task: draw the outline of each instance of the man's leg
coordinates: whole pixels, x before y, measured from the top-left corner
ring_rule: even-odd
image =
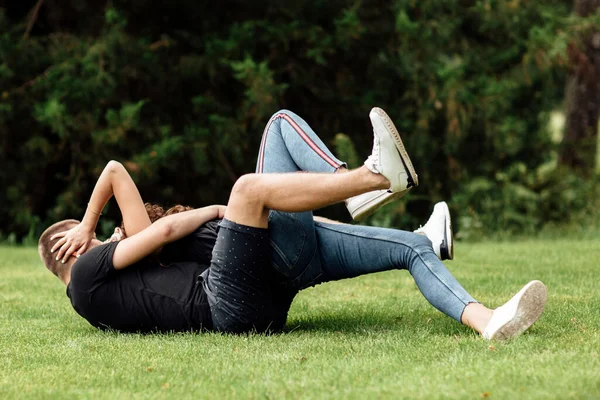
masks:
[[[390,181],[384,175],[373,172],[364,167],[341,174],[320,174],[314,173],[292,174],[249,174],[243,176],[235,183],[229,200],[225,217],[243,225],[266,228],[268,221],[268,214],[270,209],[286,212],[299,212],[312,210],[340,202],[347,198],[366,192],[390,187]]]
[[[305,121],[292,112],[286,110],[282,110],[273,115],[265,129],[258,158],[256,172],[291,172],[295,171],[328,172],[345,169],[345,165],[335,158]],[[392,139],[388,144],[392,145],[393,151],[400,153],[403,167],[401,171],[404,175],[401,180],[403,187],[396,186],[392,192],[385,190],[372,191],[347,199],[346,204],[348,210],[354,219],[361,219],[374,212],[385,204],[403,197],[410,189],[418,184],[418,178],[398,132],[388,115],[381,108],[374,107],[369,114],[373,128],[375,139],[373,155],[379,156],[379,138],[383,137]]]
[[[436,256],[429,240],[423,235],[389,229],[339,224],[316,223],[318,246],[322,262],[322,274],[318,281],[305,282],[306,285],[358,276],[363,274],[394,269],[406,269],[410,271],[422,293],[432,305],[451,317],[483,332],[492,315],[492,311],[478,304],[458,283]],[[224,223],[240,226],[250,231],[259,230],[265,232],[268,225],[268,213],[271,208],[292,212],[317,208],[340,201],[349,196],[388,186],[389,182],[386,178],[363,167],[343,174],[249,174],[239,179],[234,186],[225,215]],[[258,278],[267,269],[264,259],[258,270],[252,273]],[[467,314],[468,304],[473,304]],[[258,286],[260,279],[256,278]]]
[[[345,169],[345,163],[337,159],[305,121],[293,112],[286,110],[280,110],[272,116],[265,128],[258,157],[256,172],[272,173],[306,171],[317,172],[334,172],[341,168]],[[287,277],[293,287],[297,287],[300,282],[310,281],[317,278],[321,269],[321,261],[316,252],[316,239],[312,212],[286,213],[278,211],[271,211],[269,217],[269,230],[272,250],[272,263],[275,269]],[[398,196],[385,190],[367,193],[352,199],[352,207],[348,204],[350,212],[356,217],[355,212],[362,216],[394,198],[401,197],[406,190]],[[395,131],[401,144],[399,136],[387,114],[379,109],[372,109],[370,116],[374,129]],[[411,163],[406,154],[406,159]]]
[[[362,167],[344,174],[320,173],[289,173],[251,174],[241,177],[233,187],[213,252],[211,266],[202,276],[204,288],[208,296],[214,328],[219,331],[239,333],[255,329],[259,331],[267,330],[273,322],[275,331],[283,325],[287,311],[295,293],[294,289],[286,290],[286,285],[280,285],[281,279],[271,267],[268,229],[270,209],[291,213],[299,213],[310,217],[311,231],[314,236],[312,214],[304,212],[338,202],[360,193],[390,187],[390,181],[380,173]],[[395,178],[394,170],[402,168],[400,156],[389,150],[377,163]],[[298,156],[298,160],[293,160],[291,153],[289,158],[282,158],[288,161],[287,169],[294,169],[293,164],[301,163],[312,156]],[[264,170],[264,152],[258,168]],[[328,167],[330,172],[340,167],[335,164]],[[317,155],[322,158],[322,151]]]
[[[374,190],[388,188],[398,183],[397,171],[403,168],[401,156],[388,145],[371,165],[371,169],[364,166],[356,170],[341,174],[323,173],[251,174],[240,177],[233,187],[213,252],[211,266],[203,276],[203,285],[208,297],[215,330],[227,332],[245,332],[252,329],[266,330],[271,322],[284,322],[289,304],[284,307],[274,305],[280,300],[291,303],[295,289],[291,289],[288,296],[277,278],[272,278],[276,273],[270,266],[270,255],[268,235],[269,215],[270,209],[291,213],[300,213],[342,201],[349,197]],[[391,185],[388,175],[395,183]]]
[[[262,331],[272,321],[286,321],[279,315],[285,307],[272,307],[277,298],[292,301],[294,290],[290,296],[273,291],[279,291],[285,285],[276,285],[275,271],[269,268],[268,234],[269,210],[277,210],[289,213],[299,213],[310,217],[310,230],[314,236],[312,214],[304,212],[342,201],[350,197],[373,190],[402,187],[406,185],[404,162],[390,135],[384,132],[376,136],[373,155],[369,159],[369,166],[342,174],[331,174],[342,165],[331,154],[313,133],[307,135],[308,126],[302,127],[303,121],[294,120],[288,113],[279,113],[271,121],[265,131],[257,168],[258,172],[265,172],[265,162],[269,163],[267,170],[292,171],[307,169],[330,173],[282,174],[251,174],[241,177],[234,185],[213,252],[211,266],[202,277],[204,287],[208,297],[215,329],[227,332],[244,332],[254,328]],[[266,148],[276,146],[278,157],[266,156]],[[303,226],[298,231],[291,234],[301,234]]]
[[[372,153],[361,168],[341,174],[318,174],[314,173],[296,174],[250,174],[242,176],[234,185],[228,206],[229,216],[234,217],[236,222],[244,225],[267,228],[269,210],[276,210],[286,212],[296,212],[309,211],[342,201],[348,198],[371,191],[387,189],[392,192],[399,192],[415,185],[412,169],[406,167],[405,148],[400,144],[399,136],[395,130],[383,129],[374,129],[374,143]],[[300,162],[304,159],[300,157],[295,162]]]
[[[220,228],[214,249],[210,267],[202,276],[203,284],[210,306],[214,329],[223,332],[241,333],[255,330],[260,332],[270,329],[279,330],[282,326],[295,290],[287,291],[270,266],[270,252],[268,230],[268,216],[270,208],[290,212],[302,212],[341,201],[347,197],[367,191],[389,186],[389,182],[383,175],[374,173],[363,167],[343,174],[251,174],[241,177],[234,186]],[[279,305],[280,300],[287,303],[283,306]]]

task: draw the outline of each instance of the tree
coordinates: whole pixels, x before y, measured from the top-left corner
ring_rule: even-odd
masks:
[[[600,31],[597,26],[592,29],[584,29],[580,38],[573,39],[568,47],[568,58],[570,67],[566,87],[566,128],[560,152],[560,163],[582,173],[585,177],[590,175],[594,172],[597,147],[597,135],[600,106]],[[600,0],[575,0],[574,5],[575,13],[581,17],[587,17],[596,13],[600,5]]]
[[[450,200],[462,227],[475,225],[508,232],[535,228],[545,221],[565,219],[566,212],[551,213],[569,202],[565,197],[588,199],[557,186],[541,168],[551,163],[554,147],[547,130],[547,114],[563,102],[566,70],[553,60],[553,48],[571,10],[571,0],[526,1],[452,0],[317,0],[242,2],[238,0],[157,2],[146,0],[29,0],[0,2],[0,235],[34,236],[52,221],[82,214],[96,177],[108,160],[119,159],[130,169],[145,199],[169,205],[177,202],[195,206],[225,202],[235,177],[253,170],[262,130],[271,113],[282,107],[296,111],[314,127],[327,144],[332,145],[338,132],[348,135],[336,151],[351,161],[344,149],[357,148],[355,159],[364,159],[372,147],[368,114],[371,106],[382,106],[396,122],[420,177],[421,186],[402,201],[375,215],[371,222],[404,228],[416,225],[428,215],[433,201]],[[349,218],[342,206],[327,210],[325,215],[337,219]],[[105,217],[118,223],[119,213],[114,207],[105,210]]]

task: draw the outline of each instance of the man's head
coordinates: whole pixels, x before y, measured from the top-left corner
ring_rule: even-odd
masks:
[[[63,282],[70,277],[71,266],[72,262],[68,262],[64,264],[60,261],[56,260],[54,255],[50,252],[53,246],[58,240],[58,239],[51,240],[52,236],[56,234],[70,229],[79,224],[79,221],[72,219],[71,219],[58,222],[52,225],[43,232],[38,242],[38,252],[46,267]]]

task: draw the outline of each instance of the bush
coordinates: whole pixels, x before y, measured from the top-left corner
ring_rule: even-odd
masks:
[[[421,185],[402,202],[371,218],[375,224],[408,227],[424,221],[435,201],[448,198],[465,233],[491,229],[517,231],[551,220],[567,220],[570,215],[551,193],[558,194],[573,207],[581,207],[577,194],[570,197],[559,189],[565,180],[536,181],[540,168],[552,161],[554,145],[546,128],[549,112],[561,103],[566,70],[559,57],[568,32],[570,2],[408,1],[404,0],[265,2],[189,2],[114,1],[106,10],[104,2],[46,0],[28,37],[24,35],[35,1],[29,0],[0,9],[0,156],[3,168],[0,172],[0,231],[23,237],[57,219],[81,215],[98,174],[109,159],[120,159],[131,171],[146,201],[200,205],[226,202],[229,190],[238,175],[253,170],[262,129],[272,112],[288,107],[304,117],[332,147],[339,132],[347,135],[346,145],[358,149],[350,161],[362,160],[372,147],[368,111],[374,104],[383,107],[398,124],[420,177]],[[347,219],[341,206],[330,210],[329,217]],[[115,222],[120,217],[113,207],[104,213]]]

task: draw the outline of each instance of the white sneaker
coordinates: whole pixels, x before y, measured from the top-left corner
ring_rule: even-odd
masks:
[[[535,280],[530,282],[506,303],[494,310],[493,314],[482,335],[486,340],[506,340],[515,337],[530,327],[540,316],[543,312],[547,297],[547,288],[540,280]]]
[[[387,190],[378,190],[365,193],[347,199],[345,203],[348,210],[354,220],[360,220],[372,214],[380,208],[394,201],[403,197],[408,193],[409,189],[398,192],[392,193]]]
[[[453,234],[450,213],[446,202],[439,202],[435,204],[433,212],[425,225],[414,231],[416,233],[420,233],[425,234],[432,243],[434,251],[440,260],[453,260]]]
[[[418,185],[418,177],[405,149],[399,134],[393,123],[386,113],[380,108],[374,107],[369,114],[373,126],[374,136],[374,142],[372,154],[367,159],[364,164],[370,171],[381,174],[389,180],[391,185],[389,191],[394,193],[404,191]]]

